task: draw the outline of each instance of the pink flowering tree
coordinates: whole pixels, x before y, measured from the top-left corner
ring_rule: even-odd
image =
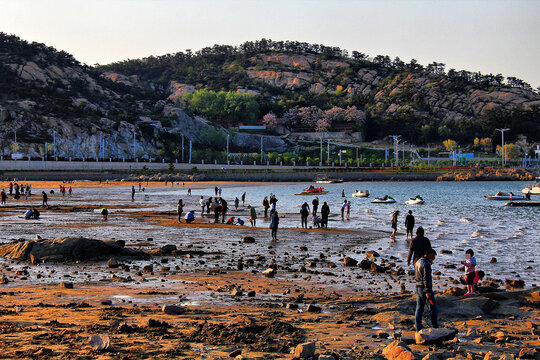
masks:
[[[325,132],[329,130],[331,126],[331,125],[327,119],[325,118],[321,118],[323,119],[319,119],[316,124],[316,131],[319,132]]]
[[[362,111],[357,109],[356,106],[348,106],[346,110],[345,111],[345,119],[347,122],[354,123],[359,125],[363,125],[365,123],[366,119],[366,114]]]
[[[271,112],[268,112],[263,118],[263,123],[268,127],[272,128],[276,126],[278,124],[279,120],[277,116]]]

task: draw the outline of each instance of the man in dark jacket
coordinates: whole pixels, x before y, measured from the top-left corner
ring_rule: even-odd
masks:
[[[436,251],[430,248],[422,258],[415,262],[415,268],[416,290],[417,303],[415,315],[415,327],[417,332],[422,329],[422,317],[425,305],[427,305],[430,312],[432,325],[433,328],[438,328],[438,308],[435,299],[432,286],[432,271],[431,266],[436,256]]]
[[[418,235],[415,238],[411,240],[407,260],[407,264],[409,267],[411,258],[414,258],[413,265],[414,265],[418,259],[422,258],[426,253],[428,249],[431,249],[431,244],[429,239],[424,236],[424,231],[423,227],[418,227],[416,234]]]
[[[407,241],[409,238],[409,233],[410,235],[411,241],[413,238],[413,231],[415,223],[415,218],[412,214],[412,210],[409,210],[408,215],[407,214],[405,221],[406,233]]]
[[[326,201],[324,203],[321,208],[321,226],[325,228],[326,230],[328,227],[328,218],[330,211],[329,207]]]

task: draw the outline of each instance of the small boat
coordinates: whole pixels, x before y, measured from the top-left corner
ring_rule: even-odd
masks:
[[[516,200],[527,200],[526,196],[519,195],[515,195],[512,193],[509,194],[501,192],[499,192],[494,195],[485,195],[484,197],[489,200],[499,200],[506,201],[511,200],[509,201]]]
[[[315,187],[312,185],[308,188],[303,190],[303,191],[299,193],[295,193],[294,195],[321,195],[329,193],[322,187]]]
[[[411,198],[404,203],[406,204],[413,205],[420,204],[424,204],[424,202],[425,202],[421,196],[417,195],[416,197],[412,198]]]
[[[370,194],[368,190],[365,191],[361,190],[356,190],[352,195],[352,197],[359,197],[357,198],[369,197]]]
[[[320,175],[315,178],[315,183],[320,184],[343,183],[341,182],[345,181],[341,178],[335,178],[324,175]]]
[[[540,195],[540,183],[535,183],[537,184],[533,184],[529,185],[522,190],[523,195],[524,194],[526,194],[530,191],[531,195]]]
[[[397,201],[391,197],[386,195],[385,197],[381,198],[376,198],[370,203],[394,203]]]

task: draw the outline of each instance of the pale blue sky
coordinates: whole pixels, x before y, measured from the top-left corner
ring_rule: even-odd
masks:
[[[528,82],[535,88],[540,86],[540,0],[294,0],[92,0],[0,0],[0,31],[14,34],[26,40],[42,42],[73,54],[80,61],[89,64],[102,64],[125,59],[170,53],[219,44],[238,45],[245,41],[266,38],[277,40],[295,40],[341,47],[351,52],[355,49],[371,56],[380,55],[398,56],[405,61],[415,58],[424,65],[434,61],[445,63],[447,68],[516,76]]]

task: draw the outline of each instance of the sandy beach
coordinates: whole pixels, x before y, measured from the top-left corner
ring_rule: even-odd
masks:
[[[128,199],[109,204],[106,198],[77,197],[78,188],[99,194],[99,188],[110,189],[118,186],[138,188],[139,182],[66,182],[74,188],[74,198],[64,204],[58,194],[51,195],[49,209],[40,209],[42,216],[68,219],[41,223],[42,233],[64,236],[63,231],[98,234],[99,240],[123,239],[126,248],[150,253],[150,259],[115,258],[114,264],[107,258],[100,261],[34,262],[4,259],[0,266],[0,345],[3,349],[2,358],[13,359],[173,359],[292,359],[297,345],[315,342],[315,359],[395,359],[384,349],[398,339],[415,358],[442,359],[498,359],[505,355],[524,358],[538,357],[540,289],[529,285],[521,290],[518,284],[505,284],[503,278],[489,277],[483,280],[477,296],[463,296],[463,285],[458,282],[461,272],[442,259],[434,274],[442,326],[457,329],[457,338],[439,345],[414,345],[414,318],[415,300],[413,279],[403,260],[371,245],[374,238],[388,237],[388,233],[330,226],[330,230],[287,228],[279,229],[284,241],[270,242],[268,226],[233,226],[213,223],[213,216],[196,218],[195,224],[177,223],[175,210],[163,210],[156,204],[133,203]],[[40,201],[39,193],[28,200],[10,201],[0,211],[0,226],[21,226],[20,232],[12,228],[3,237],[2,244],[17,242],[16,233],[27,241],[35,237],[24,231],[25,220],[14,216]],[[183,190],[219,187],[246,187],[241,183],[198,183],[185,183]],[[106,335],[111,343],[107,350],[93,350],[89,340],[93,335]],[[59,182],[30,182],[33,189],[58,189]],[[97,213],[105,205],[111,212],[111,219],[105,223]],[[149,182],[146,188],[164,188],[163,182]],[[129,231],[138,229],[136,237],[130,238]],[[284,219],[299,215],[283,212]],[[187,203],[196,207],[196,195]],[[266,186],[262,182],[248,186]]]

